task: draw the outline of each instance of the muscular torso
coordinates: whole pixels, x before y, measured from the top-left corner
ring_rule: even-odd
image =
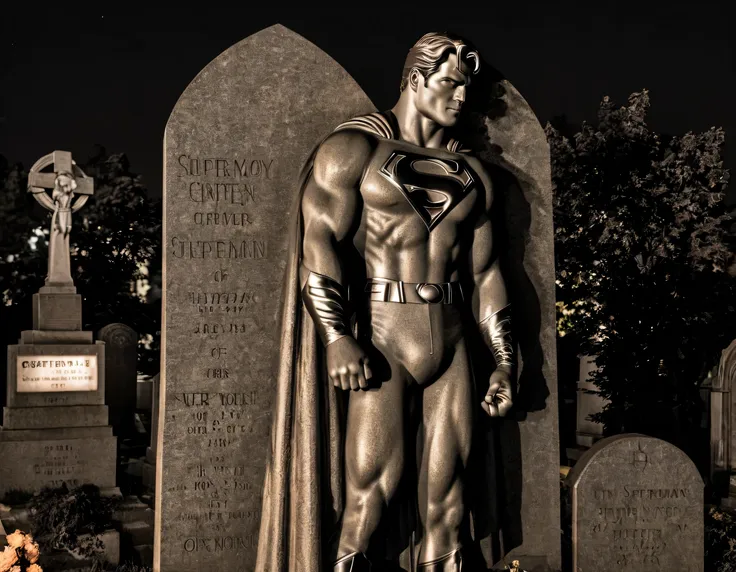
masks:
[[[354,245],[365,260],[367,278],[386,278],[408,282],[446,282],[458,280],[461,267],[469,263],[468,255],[473,235],[473,229],[487,202],[487,193],[491,192],[490,183],[475,158],[439,149],[427,149],[397,140],[378,139],[373,153],[366,165],[359,189],[362,206],[359,224],[353,238]]]
[[[357,264],[364,265],[366,277],[418,283],[464,282],[468,274],[473,281],[488,266],[491,244],[488,214],[492,199],[491,182],[478,160],[470,156],[441,149],[424,148],[401,141],[346,130],[332,135],[319,149],[314,161],[313,175],[306,188],[302,204],[304,226],[303,265],[305,269],[331,278],[344,286],[351,283],[360,292],[364,292],[352,272]],[[405,371],[420,385],[431,382],[443,373],[463,346],[463,311],[470,301],[448,304],[399,304],[357,296],[359,336],[367,340],[398,368],[390,371]]]

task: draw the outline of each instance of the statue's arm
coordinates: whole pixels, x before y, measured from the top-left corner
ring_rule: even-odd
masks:
[[[493,199],[493,190],[488,178],[484,177],[487,181],[486,186],[485,203],[482,208],[474,230],[472,252],[472,270],[475,286],[475,293],[478,310],[478,324],[485,341],[493,353],[498,369],[511,373],[515,363],[515,352],[511,337],[511,308],[506,285],[500,266],[497,248],[494,244],[494,231],[491,220],[491,210]]]
[[[303,229],[303,264],[309,270],[329,277],[344,286],[343,268],[337,253],[337,247],[340,243],[351,241],[356,219],[361,209],[359,187],[366,163],[373,149],[367,136],[357,131],[340,131],[327,138],[318,149],[314,159],[312,173],[306,184],[302,201]]]
[[[303,231],[303,248],[300,275],[303,301],[326,348],[327,372],[334,385],[345,390],[367,389],[372,374],[365,354],[350,333],[350,322],[344,266],[338,254],[339,246],[352,240],[362,209],[360,186],[364,171],[374,146],[365,134],[347,130],[334,133],[323,142],[315,156],[311,175],[306,184],[302,201]]]

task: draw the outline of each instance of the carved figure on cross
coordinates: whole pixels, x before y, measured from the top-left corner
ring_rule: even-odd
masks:
[[[94,192],[94,181],[81,170],[72,159],[71,153],[64,151],[56,151],[38,160],[30,169],[28,181],[28,190],[43,207],[53,212],[49,241],[49,269],[46,281],[46,287],[74,287],[70,271],[70,259],[69,236],[72,224],[72,213],[78,211]],[[53,164],[53,172],[43,172],[41,170]],[[51,194],[46,193],[51,188]]]

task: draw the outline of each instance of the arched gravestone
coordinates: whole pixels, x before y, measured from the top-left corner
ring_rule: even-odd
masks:
[[[316,143],[342,121],[375,108],[349,74],[317,47],[278,24],[251,36],[226,50],[199,73],[179,99],[166,126],[164,145],[164,273],[162,355],[159,422],[163,425],[158,448],[154,568],[163,571],[254,570],[264,472],[271,425],[271,404],[279,347],[278,321],[290,211],[300,170]]]
[[[667,441],[636,434],[623,434],[601,440],[584,454],[567,477],[566,484],[572,494],[573,571],[617,572],[624,570],[628,572],[702,572],[704,555],[703,493],[704,483],[695,465],[685,453]]]
[[[163,349],[154,570],[188,570],[210,567],[254,570],[257,542],[272,542],[258,537],[264,473],[270,441],[275,382],[279,368],[280,309],[289,224],[300,170],[315,145],[344,119],[376,110],[367,97],[343,69],[314,45],[278,24],[252,36],[225,51],[199,74],[180,98],[167,125],[165,139]],[[498,519],[477,531],[484,536],[493,530],[497,542],[484,541],[483,550],[490,563],[503,553],[520,558],[525,569],[558,570],[560,561],[556,376],[555,365],[553,241],[549,152],[542,128],[522,96],[504,79],[504,112],[493,118],[481,118],[482,158],[519,179],[505,188],[504,226],[508,227],[509,272],[521,358],[521,388],[515,416],[495,425],[495,444],[501,452],[498,483],[488,482],[489,496],[500,490],[505,499]],[[303,554],[296,569],[317,570]],[[281,500],[295,510],[295,497]]]

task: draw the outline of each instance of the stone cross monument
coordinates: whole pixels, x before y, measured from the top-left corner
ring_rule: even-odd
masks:
[[[93,332],[82,330],[82,297],[77,293],[71,276],[69,240],[72,213],[82,207],[93,192],[93,181],[74,163],[69,152],[56,151],[36,161],[29,174],[29,190],[40,204],[53,212],[49,252],[49,267],[45,285],[33,297],[33,329],[21,332],[19,344],[8,346],[7,405],[3,411],[3,424],[0,428],[0,458],[13,460],[0,463],[0,496],[12,489],[36,491],[45,486],[94,484],[103,489],[114,489],[116,482],[116,440],[108,423],[108,410],[105,404],[105,346],[103,342],[93,342]],[[53,172],[40,172],[53,165]],[[50,196],[45,189],[53,190]]]
[[[79,210],[94,192],[94,180],[85,175],[72,159],[70,153],[65,151],[56,151],[42,158],[33,165],[29,174],[29,190],[40,204],[53,212],[49,243],[49,265],[46,285],[40,292],[48,291],[76,293],[70,270],[70,259],[69,236],[72,223],[71,214]],[[54,172],[42,173],[41,169],[53,164]],[[51,196],[45,191],[52,189]]]

